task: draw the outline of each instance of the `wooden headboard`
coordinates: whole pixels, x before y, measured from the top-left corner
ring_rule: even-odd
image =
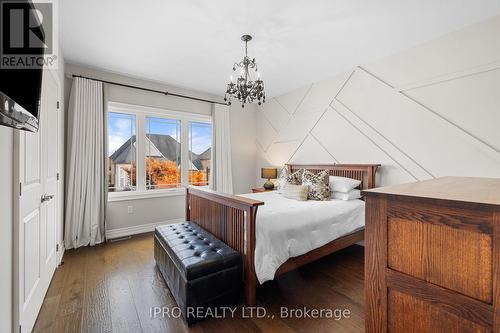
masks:
[[[377,169],[381,164],[320,164],[316,165],[296,164],[287,164],[286,166],[290,172],[294,172],[300,169],[305,169],[315,173],[320,172],[324,170],[328,171],[329,175],[352,178],[361,181],[359,188],[360,190],[370,189],[375,187],[375,176]]]

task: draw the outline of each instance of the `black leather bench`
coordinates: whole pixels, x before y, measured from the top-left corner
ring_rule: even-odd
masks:
[[[164,279],[182,312],[183,316],[189,324],[201,318],[196,318],[193,314],[199,313],[196,307],[205,309],[236,304],[239,298],[241,277],[240,270],[240,254],[215,237],[192,222],[185,222],[156,227],[155,232],[154,254],[157,265]]]

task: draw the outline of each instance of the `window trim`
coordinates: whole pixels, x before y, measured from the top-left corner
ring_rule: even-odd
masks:
[[[186,188],[183,186],[178,188],[172,189],[165,189],[151,190],[143,192],[135,191],[111,192],[108,193],[108,202],[114,202],[135,200],[139,200],[146,199],[163,197],[182,196],[186,195]]]
[[[136,118],[136,138],[146,137],[146,117],[154,117],[175,119],[180,121],[181,139],[181,186],[177,188],[149,190],[146,189],[146,165],[144,148],[142,144],[137,144],[136,149],[136,163],[137,167],[136,178],[136,191],[108,192],[108,202],[145,199],[158,197],[179,196],[185,194],[188,183],[189,157],[189,122],[199,122],[213,125],[211,115],[200,114],[138,105],[115,102],[111,101],[107,103],[107,113],[112,113],[133,114]]]

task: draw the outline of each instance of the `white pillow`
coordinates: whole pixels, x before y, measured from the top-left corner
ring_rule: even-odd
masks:
[[[331,191],[334,192],[342,192],[346,193],[354,189],[360,185],[361,181],[350,178],[334,176],[330,176],[329,179],[329,186]]]
[[[294,185],[287,183],[286,183],[282,189],[282,195],[287,198],[296,200],[301,201],[307,201],[308,198],[309,188],[307,185]]]
[[[361,198],[361,191],[357,189],[354,189],[346,193],[345,192],[341,192],[333,191],[331,197],[334,199],[342,200],[346,201],[350,200],[359,199]]]

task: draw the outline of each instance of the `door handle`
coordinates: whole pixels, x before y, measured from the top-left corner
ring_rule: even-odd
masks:
[[[46,194],[42,195],[41,199],[41,203],[43,203],[47,201],[49,201],[54,198],[54,195],[51,195]]]

